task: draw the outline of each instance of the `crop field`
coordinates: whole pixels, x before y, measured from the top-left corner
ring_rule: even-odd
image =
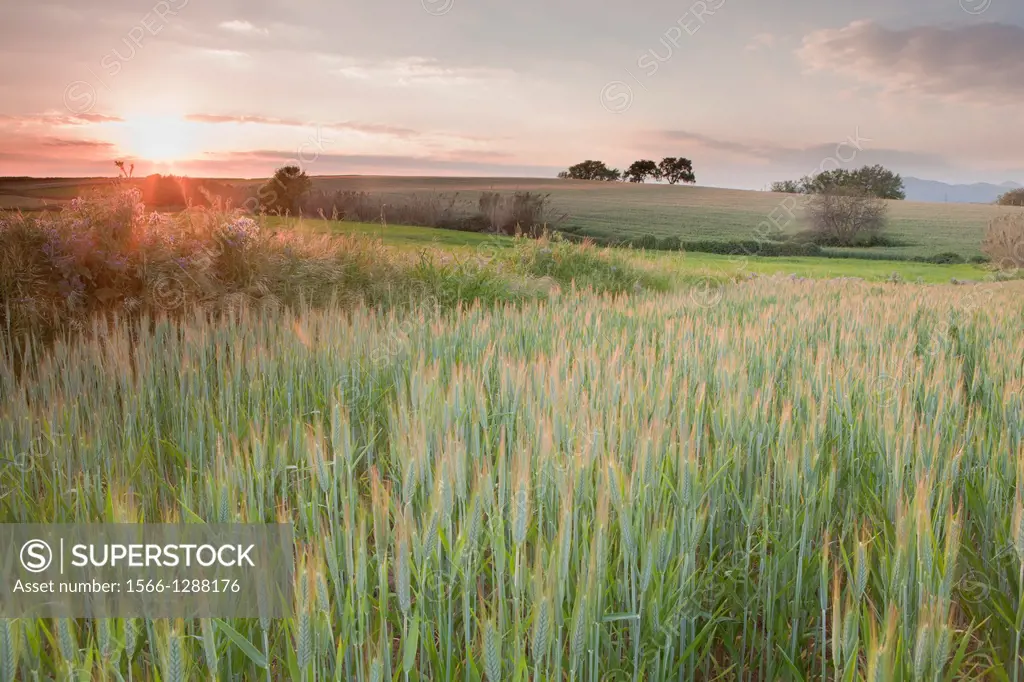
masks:
[[[654,184],[609,183],[529,178],[487,178],[314,176],[314,189],[329,191],[356,191],[397,198],[435,193],[457,194],[469,204],[475,204],[482,191],[551,193],[552,214],[568,216],[557,227],[571,233],[616,242],[650,235],[658,238],[677,237],[685,241],[755,241],[781,229],[784,235],[805,230],[798,197],[768,192]],[[899,245],[857,250],[880,256],[927,257],[948,251],[969,258],[981,255],[980,246],[990,221],[1012,209],[988,205],[940,204],[895,201],[889,202],[890,225],[887,233]],[[84,190],[97,191],[109,181],[102,179],[29,180],[0,180],[0,208],[38,209],[47,205],[58,206]],[[262,180],[237,180],[224,181],[240,185],[258,185]]]
[[[0,346],[0,458],[31,452],[30,466],[0,466],[0,517],[9,523],[159,520],[293,522],[297,539],[294,614],[285,620],[7,620],[0,623],[0,670],[4,679],[269,680],[890,680],[1017,679],[1024,608],[1024,289],[1019,281],[964,287],[758,278],[722,288],[612,297],[572,292],[518,305],[467,305],[445,312],[429,306],[385,313],[366,308],[260,313],[242,309],[229,320],[161,320],[142,334],[118,326],[30,358],[34,370],[19,377],[7,346]]]
[[[719,241],[754,240],[776,229],[761,224],[775,220],[785,234],[805,230],[799,206],[792,217],[785,209],[800,197],[767,192],[684,186],[539,179],[338,176],[314,178],[314,187],[327,191],[344,190],[398,196],[428,192],[465,193],[473,200],[483,191],[531,191],[551,194],[554,212],[570,216],[559,228],[582,235],[614,240],[625,240],[649,234],[659,238],[675,236],[685,240],[706,240]],[[989,222],[1009,209],[990,205],[941,204],[889,201],[890,237],[904,245],[869,249],[874,253],[907,256],[931,256],[944,252],[955,252],[966,258],[981,255],[980,246]]]

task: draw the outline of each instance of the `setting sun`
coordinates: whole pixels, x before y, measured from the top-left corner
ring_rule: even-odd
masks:
[[[126,154],[156,163],[171,163],[192,157],[199,151],[196,124],[177,117],[147,117],[127,118],[119,127],[123,132],[120,146]]]

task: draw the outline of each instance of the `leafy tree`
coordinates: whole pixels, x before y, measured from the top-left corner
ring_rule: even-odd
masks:
[[[634,183],[644,183],[648,177],[652,177],[656,179],[660,179],[660,171],[657,163],[652,160],[638,160],[631,164],[624,174],[624,179]]]
[[[901,176],[877,164],[873,166],[864,166],[850,173],[850,179],[854,185],[860,186],[867,194],[881,199],[904,200],[905,196],[903,182]]]
[[[796,194],[803,193],[801,184],[794,180],[787,180],[785,181],[771,182],[770,191],[775,192]]]
[[[617,169],[610,169],[603,161],[587,160],[571,167],[566,171],[559,173],[559,177],[565,179],[591,180],[608,181],[617,181],[621,179],[622,173]]]
[[[692,162],[688,159],[680,157],[666,157],[658,164],[658,169],[660,177],[673,185],[681,182],[694,184],[696,181],[692,166]]]
[[[905,195],[902,178],[898,175],[880,165],[874,165],[852,170],[839,168],[805,176],[796,181],[785,181],[772,183],[772,191],[807,194],[819,194],[833,190],[846,189],[865,194],[876,198],[900,200],[905,199]]]
[[[258,192],[261,208],[268,213],[285,214],[298,214],[301,200],[308,194],[312,187],[312,182],[301,168],[295,165],[290,165],[278,168],[273,177],[264,184]]]
[[[808,194],[819,194],[843,188],[849,188],[854,186],[850,171],[840,168],[824,171],[814,175],[805,175],[799,181],[799,185],[801,189],[801,193]]]
[[[999,197],[996,203],[1003,206],[1024,206],[1024,188],[1018,188],[1006,192]]]

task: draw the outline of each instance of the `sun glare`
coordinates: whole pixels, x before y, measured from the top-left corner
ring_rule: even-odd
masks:
[[[171,163],[189,158],[197,152],[197,136],[193,124],[176,117],[139,117],[125,120],[122,125],[124,132],[124,138],[122,146],[127,153],[134,157],[156,163]]]

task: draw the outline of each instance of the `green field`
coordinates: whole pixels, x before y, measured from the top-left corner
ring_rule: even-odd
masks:
[[[827,278],[856,277],[871,281],[888,280],[895,273],[908,282],[947,283],[953,279],[981,281],[991,276],[991,270],[974,264],[940,265],[901,261],[799,257],[748,257],[708,254],[630,250],[631,257],[682,282],[692,281],[696,278],[735,279],[751,274],[766,275],[795,275],[801,277]],[[426,228],[310,219],[272,219],[272,224],[287,229],[297,229],[340,234],[355,234],[383,240],[385,244],[406,250],[430,248],[471,256],[475,253],[488,255],[510,248],[514,240],[508,237]]]
[[[550,193],[555,211],[570,215],[559,227],[578,234],[613,240],[626,240],[648,234],[659,238],[673,236],[686,240],[708,240],[721,241],[756,240],[768,231],[763,223],[774,219],[788,234],[805,230],[799,210],[793,219],[784,210],[796,197],[767,192],[653,184],[609,183],[560,180],[494,178],[418,178],[342,176],[315,178],[314,187],[325,190],[364,191],[394,197],[416,193],[438,192],[467,194],[467,199],[475,201],[481,191],[515,192],[520,190]],[[890,205],[890,235],[906,246],[874,248],[869,252],[902,256],[931,256],[945,252],[955,252],[967,258],[981,254],[980,246],[989,222],[1010,209],[987,205],[939,204],[892,201]]]
[[[805,229],[799,208],[788,213],[796,197],[766,192],[652,184],[609,183],[521,178],[484,178],[321,176],[314,178],[314,188],[326,191],[364,191],[396,200],[414,194],[444,193],[458,196],[468,206],[474,206],[482,191],[516,192],[521,190],[551,194],[553,214],[568,216],[557,228],[602,240],[625,241],[648,235],[658,238],[677,237],[684,241],[757,241],[773,230],[772,221],[789,235]],[[981,255],[980,246],[990,220],[1013,209],[985,205],[939,204],[892,201],[890,205],[890,237],[901,245],[852,250],[876,257],[928,257],[949,251],[970,258]],[[105,180],[65,180],[0,181],[0,208],[38,209],[46,205],[59,205],[82,189],[101,189]],[[232,180],[234,184],[251,185],[263,182],[255,180]]]
[[[906,680],[1011,679],[1024,609],[1024,505],[1022,283],[984,284],[983,297],[965,301],[962,288],[782,281],[730,285],[712,300],[683,292],[612,299],[585,294],[516,306],[472,306],[446,314],[427,308],[404,314],[333,308],[278,314],[243,310],[228,320],[163,321],[141,335],[125,326],[59,351],[21,380],[9,365],[0,365],[0,458],[20,465],[0,467],[0,520],[6,522],[291,521],[296,535],[294,609],[287,619],[11,619],[0,622],[0,659],[7,678],[185,680],[638,680],[837,679]]]

